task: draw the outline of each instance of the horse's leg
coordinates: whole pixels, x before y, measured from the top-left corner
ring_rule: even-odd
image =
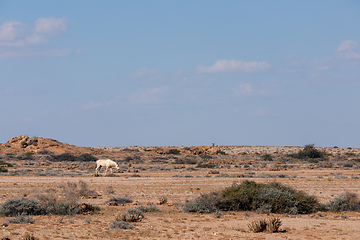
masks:
[[[100,165],[96,167],[96,174],[99,174],[100,170],[102,166]]]

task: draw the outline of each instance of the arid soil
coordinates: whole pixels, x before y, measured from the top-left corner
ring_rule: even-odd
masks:
[[[360,148],[340,148],[334,147],[316,148],[326,154],[324,159],[298,159],[290,156],[304,147],[237,146],[161,147],[118,147],[82,148],[48,139],[19,136],[0,145],[0,160],[13,166],[2,165],[9,171],[0,173],[0,205],[8,199],[21,197],[34,198],[39,194],[52,192],[60,196],[62,187],[68,183],[84,183],[94,194],[87,198],[79,198],[78,202],[98,206],[100,211],[92,214],[76,215],[60,215],[32,216],[33,223],[10,223],[11,217],[0,216],[0,239],[23,239],[26,234],[40,240],[45,239],[360,239],[360,212],[342,212],[338,213],[320,212],[305,215],[273,214],[259,214],[252,212],[222,212],[220,217],[213,214],[186,213],[182,209],[182,205],[187,201],[209,192],[223,189],[235,183],[240,183],[246,179],[264,183],[277,181],[317,197],[321,203],[325,203],[346,191],[360,195]],[[110,158],[118,162],[121,171],[107,174],[102,172],[100,177],[94,177],[94,161],[55,161],[53,156],[61,153],[84,154],[91,154],[97,158]],[[144,213],[144,218],[139,222],[131,223],[132,229],[113,229],[108,226],[117,216],[128,209],[154,204],[159,211]],[[247,226],[252,220],[274,216],[281,218],[282,224],[278,233],[252,233]],[[134,202],[112,207],[106,202],[112,197],[121,197],[130,199]],[[160,199],[166,199],[165,203],[160,204]],[[269,154],[271,158],[263,158]]]

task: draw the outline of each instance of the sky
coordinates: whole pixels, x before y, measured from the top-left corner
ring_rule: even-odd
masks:
[[[360,0],[309,0],[297,1],[275,0],[178,1],[158,0],[154,1],[140,0],[131,1],[119,0],[96,1],[0,0],[0,144],[18,135],[49,138],[79,146],[187,146],[210,145],[299,146],[310,144],[321,147],[360,147]]]

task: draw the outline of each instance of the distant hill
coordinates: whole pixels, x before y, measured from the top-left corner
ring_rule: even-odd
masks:
[[[61,142],[53,139],[48,138],[36,137],[30,137],[22,135],[12,138],[4,144],[0,144],[0,153],[3,154],[11,153],[16,154],[20,154],[28,152],[32,152],[36,153],[47,152],[55,154],[69,153],[76,154],[90,153],[95,154],[103,152],[99,149],[96,149],[88,147],[80,147]]]

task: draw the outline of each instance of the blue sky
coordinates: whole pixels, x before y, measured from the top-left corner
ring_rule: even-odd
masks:
[[[0,143],[18,135],[36,136],[55,139],[79,146],[160,146],[237,145],[301,146],[312,143],[318,146],[360,147],[360,0],[335,1],[329,0],[307,1],[244,1],[238,0],[214,1],[37,1],[0,0]]]

